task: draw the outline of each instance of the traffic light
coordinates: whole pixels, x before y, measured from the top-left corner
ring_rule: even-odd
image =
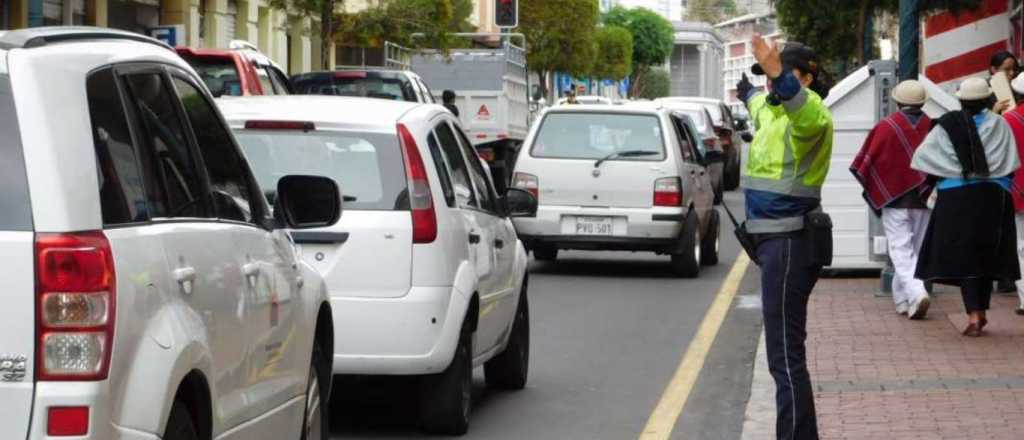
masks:
[[[499,27],[513,28],[518,26],[518,4],[517,0],[495,0],[495,24]]]

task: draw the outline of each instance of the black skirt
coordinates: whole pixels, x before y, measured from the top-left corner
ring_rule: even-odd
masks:
[[[977,278],[997,280],[1017,280],[1021,277],[1016,248],[1015,212],[1012,197],[1004,188],[995,183],[980,183],[939,191],[935,208],[931,216],[916,268],[916,278],[943,284],[959,284],[960,280]]]

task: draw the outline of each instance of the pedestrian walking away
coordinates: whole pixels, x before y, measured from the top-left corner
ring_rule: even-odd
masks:
[[[963,82],[957,94],[963,110],[949,112],[940,118],[936,126],[915,153],[911,167],[937,178],[938,197],[926,234],[916,271],[917,279],[959,286],[970,321],[962,333],[967,336],[976,337],[983,335],[994,282],[998,280],[1020,280],[1020,269],[1016,256],[1016,231],[1011,193],[1012,175],[1021,165],[1011,130],[1003,118],[990,111],[993,92],[984,79],[972,78]]]
[[[916,79],[901,82],[893,91],[892,96],[900,110],[879,122],[871,131],[851,166],[851,170],[864,189],[865,198],[876,214],[880,215],[888,244],[889,256],[895,268],[892,289],[896,312],[912,319],[924,318],[930,305],[930,298],[923,282],[915,278],[918,257],[930,213],[926,202],[934,187],[925,174],[910,168],[911,160],[915,151],[931,130],[932,120],[921,110],[929,98],[925,89]]]
[[[456,95],[454,91],[450,90],[444,90],[442,93],[442,98],[443,106],[456,116],[456,118],[460,117],[460,113],[459,109],[455,103]]]
[[[1024,72],[1013,80],[1011,84],[1018,106],[1003,115],[1013,134],[1019,157],[1024,151],[1024,108],[1020,107],[1024,104]],[[1017,234],[1017,246],[1018,264],[1024,269],[1024,191],[1024,173],[1016,172],[1012,184]],[[1024,315],[1024,283],[1018,281],[1016,288],[1020,302],[1015,312],[1019,315]]]
[[[765,336],[769,368],[776,385],[776,435],[778,439],[795,440],[818,439],[818,429],[812,389],[806,363],[806,338],[807,304],[822,267],[831,262],[831,223],[820,207],[821,188],[827,174],[831,158],[833,129],[832,115],[822,101],[829,92],[815,52],[807,46],[794,42],[786,43],[782,51],[756,34],[752,43],[757,64],[751,69],[754,74],[768,76],[771,93],[756,92],[745,74],[737,86],[739,95],[743,97],[756,128],[742,180],[746,201],[747,220],[743,225],[755,242],[755,259],[762,269],[762,294]]]

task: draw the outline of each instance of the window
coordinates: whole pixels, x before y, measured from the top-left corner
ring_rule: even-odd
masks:
[[[255,70],[257,74],[260,84],[265,95],[276,95],[277,93],[273,85],[271,77],[268,74],[264,67],[260,66],[255,66]]]
[[[29,193],[26,174],[26,170],[18,120],[9,77],[6,73],[0,73],[0,134],[0,171],[0,203],[0,230],[21,231],[32,231],[32,219]]]
[[[241,96],[243,93],[236,65],[231,57],[211,56],[201,56],[197,57],[187,56],[184,58],[196,71],[215,97],[226,96]]]
[[[235,145],[229,133],[222,123],[216,111],[194,85],[175,77],[174,84],[194,133],[199,150],[203,156],[206,170],[210,180],[210,189],[216,210],[217,217],[222,219],[249,222],[254,221],[254,193],[246,164]]]
[[[442,122],[436,126],[434,131],[443,153],[451,171],[451,177],[453,190],[459,207],[478,207],[472,187],[470,174],[467,168],[466,162],[462,156],[461,148],[455,136],[447,122]]]
[[[103,224],[108,225],[124,224],[145,221],[149,218],[144,184],[139,160],[135,146],[132,140],[121,97],[111,68],[91,74],[87,80],[87,95],[98,170],[99,187]]]
[[[544,119],[531,149],[533,157],[550,158],[594,160],[605,158],[612,160],[643,161],[661,161],[665,159],[664,143],[659,120],[656,116],[618,113],[568,112],[555,112],[547,115]],[[613,154],[632,153],[626,157],[614,158]]]
[[[151,218],[206,217],[208,212],[202,193],[202,186],[192,151],[186,139],[184,127],[176,107],[177,102],[173,99],[161,73],[138,73],[125,76],[142,132],[139,139],[143,142],[143,170],[154,170],[156,174],[149,174],[145,177],[149,203],[149,213]]]
[[[495,201],[495,197],[488,173],[484,170],[481,158],[469,141],[459,128],[453,126],[453,129],[458,135],[461,147],[467,160],[470,164],[469,168],[471,176],[474,182],[479,200],[480,208],[487,211],[495,213],[497,212]]]
[[[277,69],[270,66],[265,67],[269,74],[272,83],[275,89],[275,93],[279,95],[291,94],[290,82],[283,74],[277,71]]]
[[[449,207],[455,207],[455,195],[452,187],[451,178],[448,169],[449,168],[445,161],[443,154],[434,134],[430,133],[428,136],[428,146],[436,169],[437,169],[440,179],[443,192],[445,196],[446,202]]]
[[[409,209],[406,194],[407,183],[400,146],[396,135],[366,132],[314,131],[309,132],[276,130],[237,130],[236,136],[261,187],[267,190],[276,188],[279,179],[286,175],[320,175],[335,179],[343,193],[346,210],[369,210],[388,211]]]

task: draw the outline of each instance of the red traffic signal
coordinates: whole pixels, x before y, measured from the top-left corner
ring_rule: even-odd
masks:
[[[518,0],[495,0],[495,24],[499,27],[513,28],[518,26]]]

